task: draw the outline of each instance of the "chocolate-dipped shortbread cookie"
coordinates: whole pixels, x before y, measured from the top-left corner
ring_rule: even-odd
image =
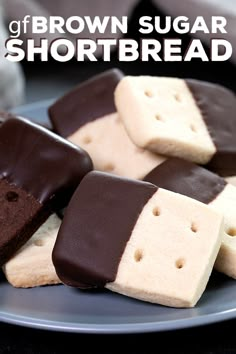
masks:
[[[182,194],[202,202],[213,208],[224,215],[225,228],[221,247],[214,267],[219,271],[222,272],[231,277],[236,278],[236,238],[233,236],[236,236],[236,187],[226,182],[224,179],[202,167],[196,165],[190,162],[175,158],[170,158],[157,167],[146,176],[144,180],[171,191]]]
[[[235,115],[236,107],[236,98],[233,92],[219,85],[195,80],[185,80],[176,78],[154,77],[145,76],[135,77],[127,76],[120,81],[115,92],[115,101],[119,115],[122,120],[129,135],[135,144],[141,148],[146,148],[161,154],[183,158],[201,164],[208,164],[208,168],[224,176],[236,175],[236,119]]]
[[[68,285],[81,288],[104,287],[116,292],[139,299],[169,306],[182,307],[189,307],[194,306],[202,294],[207,283],[221,243],[222,235],[222,215],[211,209],[202,203],[181,195],[164,190],[149,183],[113,176],[100,172],[91,172],[84,178],[71,200],[64,217],[53,252],[53,260],[56,271],[62,282]]]
[[[82,147],[87,150],[91,157],[97,170],[104,171],[123,176],[141,179],[156,166],[165,159],[161,156],[139,148],[130,140],[118,115],[114,103],[114,91],[117,85],[124,75],[118,69],[113,69],[93,77],[80,85],[59,100],[49,108],[49,113],[54,129],[57,133]]]
[[[90,158],[86,152],[54,134],[26,120],[18,118],[12,118],[3,123],[0,128],[0,197],[1,207],[0,216],[1,224],[0,247],[0,264],[1,266],[12,257],[15,252],[26,242],[54,210],[65,207],[84,175],[92,169],[92,163]]]

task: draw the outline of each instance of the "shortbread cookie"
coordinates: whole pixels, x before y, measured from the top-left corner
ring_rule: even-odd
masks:
[[[26,288],[60,283],[60,281],[56,274],[52,261],[52,251],[54,246],[61,220],[54,213],[37,231],[25,245],[4,265],[3,270],[9,283],[15,287],[19,287]]]
[[[225,225],[224,230],[224,234],[221,247],[214,267],[219,271],[227,275],[236,279],[236,195],[236,187],[227,183],[224,179],[213,173],[201,167],[189,162],[176,158],[170,158],[156,168],[145,177],[145,181],[150,182],[158,186],[183,195],[193,198],[206,204],[224,215],[224,219]]]
[[[99,287],[105,287],[113,291],[142,300],[177,307],[189,307],[194,306],[202,294],[206,286],[222,240],[222,216],[218,213],[201,203],[181,195],[161,189],[149,183],[121,178],[98,172],[91,172],[82,181],[74,195],[66,211],[53,252],[53,260],[56,271],[63,283],[80,288]]]
[[[186,80],[174,78],[139,76],[141,77],[133,77],[127,76],[120,81],[115,92],[115,100],[118,111],[129,135],[135,144],[141,148],[146,148],[161,154],[180,157],[201,164],[209,164],[209,168],[225,176],[236,174],[236,147],[235,143],[236,133],[235,115],[236,107],[236,98],[232,92],[218,85],[194,80]]]
[[[233,176],[225,178],[226,181],[231,184],[235,186],[236,186],[236,176]]]
[[[0,213],[1,225],[0,250],[0,267],[9,260],[14,254],[34,233],[45,220],[56,210],[65,207],[84,175],[92,169],[92,165],[91,160],[86,152],[65,140],[52,133],[47,130],[25,120],[18,118],[12,118],[3,123],[0,128],[0,197],[1,209]]]
[[[120,119],[119,118],[114,103],[114,91],[123,74],[118,69],[113,69],[96,76],[78,86],[72,91],[60,99],[53,105],[49,109],[49,114],[55,131],[59,134],[85,149],[90,155],[94,163],[95,169],[123,176],[141,179],[158,164],[164,161],[164,157],[137,147],[129,138]]]

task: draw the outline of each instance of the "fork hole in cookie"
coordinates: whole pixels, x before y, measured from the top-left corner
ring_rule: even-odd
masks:
[[[114,171],[115,167],[114,164],[110,163],[108,163],[104,166],[104,170],[108,172],[110,172]]]
[[[177,93],[174,94],[174,99],[178,102],[182,102],[182,100],[181,96]]]
[[[83,139],[83,143],[86,144],[86,145],[91,143],[92,141],[91,137],[89,136],[85,136]]]
[[[155,117],[155,119],[159,121],[163,121],[162,115],[161,117],[159,114],[156,114]]]
[[[195,133],[196,133],[196,128],[192,123],[190,126],[191,131]]]
[[[135,147],[137,148],[135,149],[137,153],[141,154],[145,152],[145,149],[139,147]]]
[[[152,92],[148,90],[147,90],[144,92],[146,96],[150,98],[154,96]]]
[[[236,228],[232,227],[227,230],[227,234],[231,237],[235,237],[236,235]]]
[[[153,212],[153,215],[156,216],[160,216],[160,209],[157,207],[155,207],[152,212]]]
[[[35,246],[42,247],[44,245],[44,241],[40,239],[39,239],[35,241],[34,244]]]
[[[8,202],[17,202],[19,198],[19,196],[16,192],[12,191],[10,191],[6,193],[5,198]]]
[[[191,230],[193,233],[197,233],[198,229],[196,223],[192,222],[191,226]]]
[[[136,262],[140,262],[143,258],[143,253],[141,249],[137,249],[134,254],[134,258]]]
[[[182,269],[183,268],[185,264],[185,260],[182,258],[178,258],[180,259],[176,260],[175,265],[177,269]]]

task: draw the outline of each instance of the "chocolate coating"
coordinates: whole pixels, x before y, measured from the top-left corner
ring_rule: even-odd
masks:
[[[211,170],[223,176],[236,175],[236,97],[233,92],[219,85],[193,80],[186,80],[186,83],[191,91],[202,114],[210,135],[216,147],[217,151],[207,166]]]
[[[53,262],[57,273],[62,282],[68,285],[81,288],[103,286],[107,283],[115,280],[120,260],[138,218],[144,206],[157,190],[157,187],[149,183],[121,178],[97,171],[87,174],[73,196],[65,214],[52,255]]]
[[[57,101],[49,108],[49,114],[54,130],[63,137],[68,137],[81,127],[87,123],[102,117],[105,115],[116,112],[114,101],[114,92],[117,85],[123,76],[123,73],[117,69],[112,69],[93,77],[79,85]]]
[[[204,203],[207,204],[211,202],[222,192],[225,187],[226,183],[224,179],[204,168],[187,161],[177,158],[169,158],[150,172],[144,179],[145,181],[150,182],[162,188],[187,196]]]
[[[92,163],[90,158],[86,152],[47,130],[26,120],[18,118],[14,118],[8,120],[1,125],[0,130],[0,178],[5,178],[9,182],[14,184],[18,187],[23,189],[34,197],[38,201],[43,204],[49,203],[54,208],[63,208],[68,202],[79,183],[86,173],[92,170]]]
[[[50,210],[21,188],[9,183],[6,179],[0,179],[0,202],[1,206],[0,215],[1,228],[0,239],[0,266],[7,262],[22,245],[29,239],[42,223],[46,220],[50,213]]]

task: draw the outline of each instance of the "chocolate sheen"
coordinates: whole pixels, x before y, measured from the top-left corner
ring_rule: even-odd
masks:
[[[23,189],[34,197],[41,203],[49,203],[59,208],[65,206],[68,202],[83,176],[92,169],[92,163],[90,158],[86,152],[49,131],[26,120],[17,118],[13,118],[8,120],[1,125],[0,130],[0,178],[5,178],[9,182],[14,184],[18,187]]]
[[[226,182],[224,179],[202,167],[196,165],[190,162],[177,158],[169,158],[150,172],[144,179],[144,180],[152,183],[162,188],[187,196],[204,203],[208,204],[214,200],[223,190],[225,188]]]
[[[100,172],[90,172],[82,181],[72,198],[64,217],[53,252],[53,261],[58,275],[61,280],[68,285],[81,288],[103,286],[107,283],[115,280],[120,261],[127,243],[138,218],[144,206],[157,190],[157,187],[149,183],[121,178]]]
[[[197,104],[201,111],[204,120],[208,128],[209,133],[216,147],[217,151],[207,166],[211,170],[223,176],[236,175],[236,97],[233,92],[219,85],[193,80],[186,80],[186,83],[193,95]]]
[[[91,78],[81,84],[54,103],[49,109],[49,116],[53,125],[54,131],[64,137],[68,137],[71,135],[81,127],[87,123],[112,113],[116,112],[114,101],[114,92],[117,85],[123,76],[123,73],[117,69],[112,69]]]

